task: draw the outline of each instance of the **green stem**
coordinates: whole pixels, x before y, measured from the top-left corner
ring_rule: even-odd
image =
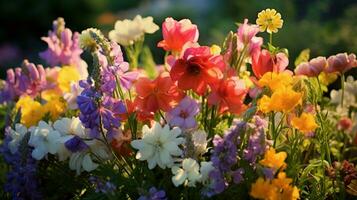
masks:
[[[274,33],[270,33],[269,36],[269,41],[270,45],[274,45],[273,44],[272,42],[273,42],[272,38],[272,34]]]
[[[341,98],[341,106],[343,109],[344,100],[344,96],[345,82],[345,78],[344,73],[342,73],[341,78],[341,87],[342,91]]]

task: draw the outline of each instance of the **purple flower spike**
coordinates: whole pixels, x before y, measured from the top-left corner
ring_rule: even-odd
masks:
[[[187,129],[194,128],[198,125],[194,117],[198,114],[199,110],[199,107],[197,102],[193,99],[188,96],[186,96],[178,105],[167,113],[166,112],[166,117],[169,122],[170,126],[176,126],[182,129]]]

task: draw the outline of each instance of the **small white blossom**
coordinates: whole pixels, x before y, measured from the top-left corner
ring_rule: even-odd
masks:
[[[164,169],[167,167],[172,167],[174,163],[173,156],[178,156],[182,155],[182,150],[177,146],[184,143],[184,139],[181,137],[177,137],[181,134],[181,130],[177,127],[176,127],[171,130],[167,124],[162,128],[158,122],[156,122],[151,129],[146,125],[142,127],[143,136],[141,140],[135,140],[131,142],[132,147],[139,150],[136,155],[136,159],[143,160],[141,161],[147,160],[149,169],[153,169],[157,165]]]
[[[132,20],[127,19],[121,20],[119,20],[115,23],[114,30],[110,31],[109,34],[109,38],[114,41],[124,46],[132,45],[133,44],[137,41],[146,33],[152,34],[152,33],[156,32],[159,28],[153,21],[153,17],[147,17],[143,18],[139,15],[138,15]]]
[[[70,85],[70,91],[63,94],[65,95],[63,96],[67,103],[69,109],[72,110],[78,109],[77,100],[77,96],[80,95],[83,90],[84,89],[79,86],[78,82],[71,82]]]
[[[59,148],[60,143],[59,142],[61,137],[60,133],[52,128],[51,125],[43,121],[40,121],[38,125],[38,126],[29,128],[31,133],[30,138],[28,144],[34,148],[32,152],[32,157],[36,159],[36,160],[40,160],[44,157],[49,153],[54,154],[56,154]]]
[[[202,161],[201,163],[200,174],[201,172],[201,177],[200,181],[203,183],[207,182],[209,179],[209,173],[216,168],[213,167],[213,165],[211,161],[210,162]]]
[[[205,131],[201,130],[198,130],[192,133],[192,141],[195,147],[195,153],[196,155],[200,155],[206,152],[207,150],[207,133]]]
[[[14,154],[18,149],[20,143],[23,138],[27,132],[27,128],[23,125],[18,123],[18,124],[15,125],[15,130],[11,129],[10,128],[9,134],[12,139],[9,143],[8,145],[11,152],[12,153]]]
[[[172,178],[172,180],[173,184],[177,187],[182,184],[187,185],[190,187],[194,187],[196,182],[198,182],[201,178],[201,176],[199,172],[200,167],[196,160],[195,160],[191,158],[187,158],[182,161],[182,168],[181,168],[177,166],[172,167],[172,172],[174,175]]]

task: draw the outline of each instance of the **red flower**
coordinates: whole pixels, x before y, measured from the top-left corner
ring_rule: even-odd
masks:
[[[211,55],[210,48],[206,46],[201,47],[192,47],[185,50],[183,57],[175,61],[171,68],[170,75],[173,81],[178,81],[178,87],[183,90],[187,90],[191,89],[199,95],[203,95],[206,90],[209,84],[212,85],[218,83],[219,79],[223,78],[223,73],[225,66],[223,59],[221,55]]]
[[[156,79],[152,81],[146,77],[142,77],[138,79],[135,85],[137,96],[135,99],[135,103],[138,109],[144,112],[155,112],[160,109],[166,112],[174,106],[183,98],[183,94],[172,81],[168,73],[164,72],[159,75]]]
[[[284,53],[278,53],[275,55],[271,55],[271,54],[268,50],[264,49],[259,52],[253,54],[252,61],[252,65],[253,71],[255,75],[257,78],[261,78],[266,72],[282,72],[285,70],[289,63],[289,61],[287,57]]]
[[[218,85],[212,88],[213,90],[208,97],[208,104],[210,105],[214,105],[219,106],[219,110],[218,110],[220,114],[227,111],[235,114],[239,114],[246,109],[246,105],[244,104],[244,100],[246,95],[248,91],[243,80],[238,79],[238,77],[231,77],[226,79],[222,79]]]
[[[191,23],[192,22],[188,19],[184,19],[179,21],[177,21],[172,18],[166,18],[164,23],[162,25],[163,40],[158,43],[158,47],[162,47],[163,48],[167,51],[174,51],[180,53],[184,46],[185,46],[196,43],[198,40],[199,34],[198,29],[196,25]]]

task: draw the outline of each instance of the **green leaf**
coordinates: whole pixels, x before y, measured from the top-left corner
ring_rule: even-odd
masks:
[[[141,62],[143,66],[143,67],[147,74],[149,78],[155,78],[157,75],[156,64],[154,60],[151,52],[148,46],[144,46],[142,53],[140,59],[141,57]]]
[[[294,63],[296,65],[294,66],[298,66],[300,63],[304,62],[307,62],[309,60],[310,56],[310,49],[307,48],[307,49],[302,50],[299,55],[296,59]]]

